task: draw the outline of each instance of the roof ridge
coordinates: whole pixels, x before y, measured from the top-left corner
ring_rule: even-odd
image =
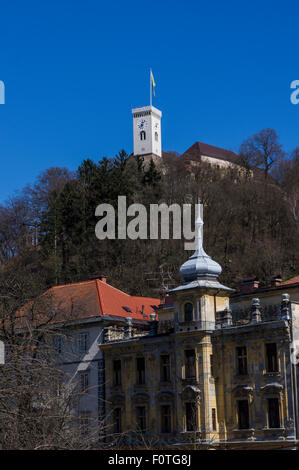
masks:
[[[235,154],[236,155],[237,155],[234,151],[223,147],[215,146],[217,145],[208,144],[204,142],[197,141],[196,144],[200,145],[198,146],[203,145],[208,146],[214,148],[226,151],[226,152],[230,152]]]
[[[97,295],[97,299],[99,308],[99,313],[103,316],[104,314],[102,302],[102,298],[100,290],[98,284],[99,279],[94,279],[96,288]]]
[[[190,151],[192,149],[199,149],[197,150],[201,151],[201,146],[206,146],[211,148],[212,149],[216,149],[234,154],[236,156],[238,156],[238,154],[232,150],[214,145],[199,141],[196,141],[195,143],[191,145],[188,149],[184,151],[181,155],[183,155]]]
[[[85,281],[81,281],[65,284],[53,286],[48,289],[55,289],[65,287],[71,286],[84,284],[91,283],[98,279],[92,279]]]
[[[103,286],[107,286],[112,289],[113,289],[122,295],[124,295],[128,297],[129,298],[131,298],[132,297],[128,294],[118,289],[111,285],[106,282],[101,281],[100,279],[96,279],[98,296],[99,296],[100,307],[101,309],[102,315],[104,315],[106,314],[105,307],[105,303],[103,294],[101,291],[101,287],[100,289],[101,283]]]
[[[136,296],[130,296],[133,298],[138,299],[142,299],[155,300],[160,301],[160,299],[152,297]]]
[[[128,294],[125,292],[117,288],[106,282],[101,281],[100,279],[95,279],[99,282],[100,282],[106,286],[108,286],[113,289],[129,297],[134,297],[132,296],[129,294]]]

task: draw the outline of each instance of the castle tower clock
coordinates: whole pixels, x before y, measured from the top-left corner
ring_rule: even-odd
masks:
[[[132,110],[133,118],[133,127],[134,149],[134,155],[137,156],[155,155],[159,157],[162,157],[161,134],[161,122],[162,112],[153,106],[147,106],[145,107],[136,108]]]

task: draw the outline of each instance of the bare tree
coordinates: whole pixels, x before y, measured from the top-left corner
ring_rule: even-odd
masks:
[[[0,446],[4,449],[85,449],[99,447],[104,445],[101,441],[104,431],[104,422],[80,415],[76,411],[76,405],[83,392],[76,381],[61,369],[57,351],[57,337],[66,338],[67,334],[60,316],[59,307],[53,308],[53,299],[51,293],[40,295],[42,290],[41,279],[23,269],[16,270],[15,266],[10,272],[7,268],[5,273],[0,273],[0,338],[5,342],[6,356],[5,364],[0,366]],[[56,326],[59,318],[59,328]]]
[[[299,147],[296,147],[291,154],[291,158],[288,162],[288,167],[284,173],[283,178],[282,185],[287,195],[287,199],[290,210],[293,218],[298,228],[299,228],[299,186],[298,182],[299,180]]]
[[[282,158],[284,151],[283,153],[282,147],[278,140],[278,137],[275,130],[267,128],[262,130],[259,132],[248,138],[241,144],[240,151],[240,157],[244,164],[263,169],[266,178],[267,178],[270,170],[277,161]]]

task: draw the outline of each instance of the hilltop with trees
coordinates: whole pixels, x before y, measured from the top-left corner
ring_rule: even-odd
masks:
[[[233,287],[242,277],[255,276],[266,283],[271,276],[280,273],[285,279],[299,272],[298,246],[299,242],[299,149],[295,149],[290,156],[285,154],[274,130],[266,129],[242,142],[239,158],[244,168],[242,174],[236,168],[219,169],[203,162],[192,170],[192,174],[177,153],[164,153],[163,171],[152,162],[146,166],[141,158],[129,158],[123,149],[116,157],[103,159],[98,162],[88,159],[83,161],[75,173],[65,168],[50,168],[40,175],[36,182],[25,188],[0,207],[0,253],[1,275],[4,279],[9,271],[35,275],[40,292],[50,286],[84,280],[104,274],[113,285],[135,295],[156,295],[162,284],[173,285],[179,282],[179,267],[191,253],[184,251],[184,240],[98,240],[95,235],[95,226],[98,220],[94,210],[100,203],[110,203],[117,209],[118,195],[127,196],[127,205],[137,202],[148,206],[152,203],[196,203],[199,197],[205,206],[204,245],[207,253],[219,262],[223,268],[222,281]],[[255,177],[254,168],[264,173],[264,178]]]

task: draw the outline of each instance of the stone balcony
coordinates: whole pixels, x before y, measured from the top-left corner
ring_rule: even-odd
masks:
[[[216,329],[235,326],[245,326],[250,324],[265,323],[277,321],[281,320],[285,321],[291,319],[291,304],[289,294],[282,294],[282,300],[280,304],[262,305],[258,298],[253,298],[251,307],[246,309],[238,308],[234,308],[234,310],[226,309],[216,313]]]
[[[147,330],[137,330],[133,329],[130,331],[127,330],[126,327],[122,328],[115,328],[111,326],[104,329],[104,343],[115,342],[127,340],[135,338],[144,337],[149,335],[149,331]]]

